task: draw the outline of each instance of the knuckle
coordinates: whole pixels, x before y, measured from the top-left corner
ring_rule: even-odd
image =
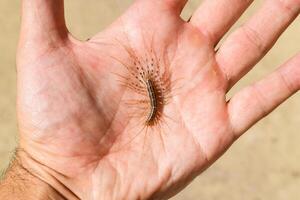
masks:
[[[264,42],[259,33],[254,29],[249,26],[244,25],[244,26],[241,27],[241,32],[243,39],[246,43],[250,45],[254,48],[260,53],[264,53],[266,49]]]
[[[300,0],[277,0],[276,2],[280,8],[281,8],[285,11],[287,12],[291,12],[292,10],[292,12],[297,11],[300,9]]]
[[[297,91],[299,91],[300,89],[300,52],[296,57],[296,64],[295,75],[297,80],[296,81],[296,86],[295,86]]]
[[[279,80],[281,80],[281,81],[283,85],[287,90],[290,93],[294,93],[295,90],[296,92],[296,85],[291,81],[286,78],[285,74],[279,71],[277,74],[278,74]]]

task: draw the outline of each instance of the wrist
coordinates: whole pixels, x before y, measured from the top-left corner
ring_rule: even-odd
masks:
[[[34,200],[49,200],[51,199],[64,200],[66,199],[55,189],[49,184],[40,178],[37,173],[27,166],[29,163],[24,164],[25,158],[17,154],[15,159],[12,162],[5,175],[4,174],[4,179],[0,183],[0,199],[5,199],[10,200],[14,199],[27,200],[27,199]]]

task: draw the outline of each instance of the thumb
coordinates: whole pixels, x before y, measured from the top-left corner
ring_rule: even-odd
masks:
[[[60,40],[67,39],[68,33],[65,22],[64,13],[64,0],[22,0],[22,13],[21,36],[21,41],[28,41],[28,40],[37,44],[50,43],[49,41],[56,42]]]

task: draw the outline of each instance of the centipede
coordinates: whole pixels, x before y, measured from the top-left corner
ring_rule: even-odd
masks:
[[[126,70],[122,75],[118,75],[120,84],[130,91],[135,98],[125,100],[125,104],[129,106],[129,108],[132,112],[131,117],[136,118],[140,121],[145,129],[152,128],[159,128],[161,124],[165,121],[166,114],[164,112],[164,107],[169,104],[172,97],[171,92],[173,83],[171,77],[170,68],[168,60],[164,56],[164,52],[159,56],[155,51],[151,44],[151,48],[145,47],[146,52],[141,57],[133,47],[128,46],[121,44],[130,59],[127,62],[116,59]]]

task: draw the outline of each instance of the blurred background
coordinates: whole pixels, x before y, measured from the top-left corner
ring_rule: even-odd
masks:
[[[300,114],[300,94],[297,94],[246,133],[228,152],[209,169],[194,181],[189,187],[171,200],[263,200],[267,199],[278,200],[295,200],[300,198]],[[7,166],[17,143],[17,126],[15,110],[16,86],[16,76],[15,55],[19,32],[20,14],[20,1],[0,0],[0,170],[4,170]],[[103,29],[125,10],[132,0],[65,0],[66,16],[69,29],[77,38],[86,39]],[[298,18],[293,24],[283,35],[272,50],[266,56],[230,93],[231,95],[241,88],[265,76],[297,52],[300,52],[300,22]],[[262,0],[256,0],[235,26],[242,24],[261,6]],[[190,0],[182,16],[186,20],[200,4],[202,0]]]

